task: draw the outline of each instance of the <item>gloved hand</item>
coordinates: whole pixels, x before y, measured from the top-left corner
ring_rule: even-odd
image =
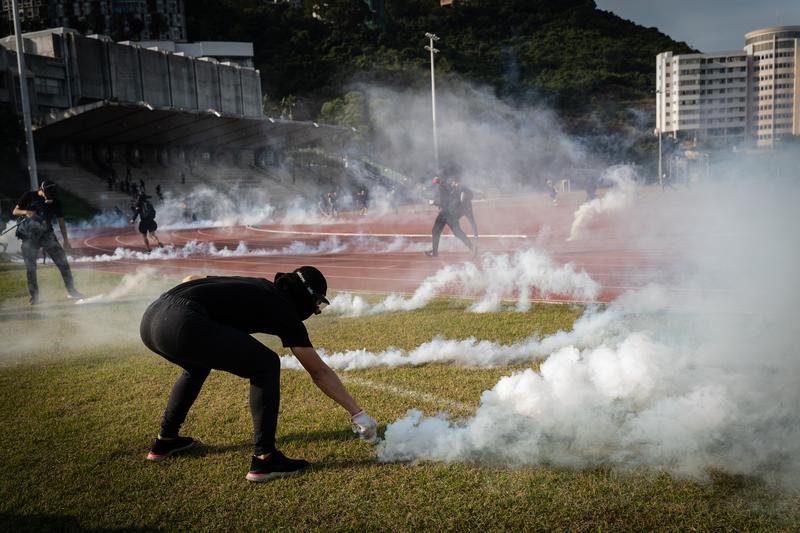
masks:
[[[376,444],[378,440],[377,433],[377,421],[362,410],[351,417],[352,427],[353,432],[357,434],[361,439],[372,444]]]

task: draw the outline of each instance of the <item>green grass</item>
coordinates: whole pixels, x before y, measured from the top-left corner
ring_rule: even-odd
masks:
[[[171,281],[157,278],[114,305],[75,306],[64,302],[58,274],[51,268],[39,269],[44,305],[32,311],[25,304],[24,272],[14,265],[2,264],[0,268],[0,404],[0,531],[101,529],[215,531],[330,530],[412,531],[429,530],[715,531],[720,530],[796,531],[800,522],[800,500],[797,495],[778,492],[755,480],[711,472],[708,482],[690,481],[647,469],[622,473],[610,469],[576,470],[547,467],[508,468],[470,464],[416,463],[382,464],[375,461],[373,448],[352,437],[346,414],[313,386],[304,371],[283,372],[278,445],[288,456],[308,458],[315,466],[303,476],[253,486],[244,480],[251,452],[247,381],[225,373],[212,373],[185,425],[186,433],[202,439],[204,446],[158,465],[143,461],[178,369],[144,349],[136,335],[141,310]],[[529,313],[469,314],[461,302],[440,299],[421,311],[355,319],[321,315],[308,321],[312,340],[331,351],[360,347],[377,350],[393,346],[411,348],[439,334],[453,339],[471,336],[510,343],[538,330],[544,335],[569,326],[582,311],[577,307],[538,305]],[[414,407],[431,414],[447,406],[438,399],[464,403],[453,414],[467,417],[483,392],[511,369],[476,369],[437,364],[412,368],[374,369],[340,373],[359,402],[385,425]],[[91,293],[106,292],[118,282],[119,275],[76,271],[80,289]],[[428,395],[386,393],[382,385]],[[279,345],[270,339],[267,344],[282,353]],[[58,338],[75,336],[73,343]]]

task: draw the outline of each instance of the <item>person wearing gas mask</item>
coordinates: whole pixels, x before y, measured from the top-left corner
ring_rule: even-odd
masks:
[[[39,298],[36,261],[41,248],[50,256],[60,271],[69,299],[80,299],[85,297],[75,289],[74,282],[65,252],[71,249],[63,213],[62,205],[58,197],[56,184],[48,180],[43,180],[37,191],[29,191],[22,196],[14,207],[12,214],[22,218],[17,227],[16,236],[22,240],[21,247],[27,274],[27,283],[31,305],[37,305]],[[63,240],[63,248],[56,238],[52,224],[53,218],[57,219]]]
[[[179,430],[211,370],[221,370],[249,379],[254,448],[250,469],[246,476],[247,481],[260,482],[299,473],[309,465],[305,460],[288,458],[276,449],[275,441],[280,397],[280,360],[277,354],[250,335],[256,332],[271,334],[280,338],[284,347],[288,347],[309,374],[317,387],[347,411],[351,418],[352,428],[364,441],[377,442],[377,422],[364,411],[347,391],[333,370],[319,357],[310,340],[303,321],[320,312],[329,303],[326,297],[327,283],[322,273],[312,266],[303,266],[290,273],[277,273],[273,281],[261,278],[210,276],[188,276],[182,283],[163,294],[146,309],[141,322],[140,333],[145,346],[183,369],[170,394],[159,432],[147,456],[147,460],[160,461],[175,453],[192,447],[196,442],[190,437],[179,435]]]

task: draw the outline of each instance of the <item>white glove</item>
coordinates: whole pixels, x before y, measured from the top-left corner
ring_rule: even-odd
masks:
[[[355,415],[351,417],[352,427],[353,432],[357,434],[361,439],[372,444],[377,443],[378,439],[377,434],[377,421],[362,410]]]

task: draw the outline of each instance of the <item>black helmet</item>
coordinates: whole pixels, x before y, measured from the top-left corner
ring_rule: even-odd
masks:
[[[276,273],[274,280],[275,284],[279,286],[286,286],[291,289],[293,287],[302,287],[301,293],[307,293],[308,298],[303,299],[310,300],[311,306],[311,311],[315,314],[319,314],[323,308],[331,303],[326,299],[327,287],[327,282],[323,274],[316,268],[312,266],[302,266],[289,273]]]

